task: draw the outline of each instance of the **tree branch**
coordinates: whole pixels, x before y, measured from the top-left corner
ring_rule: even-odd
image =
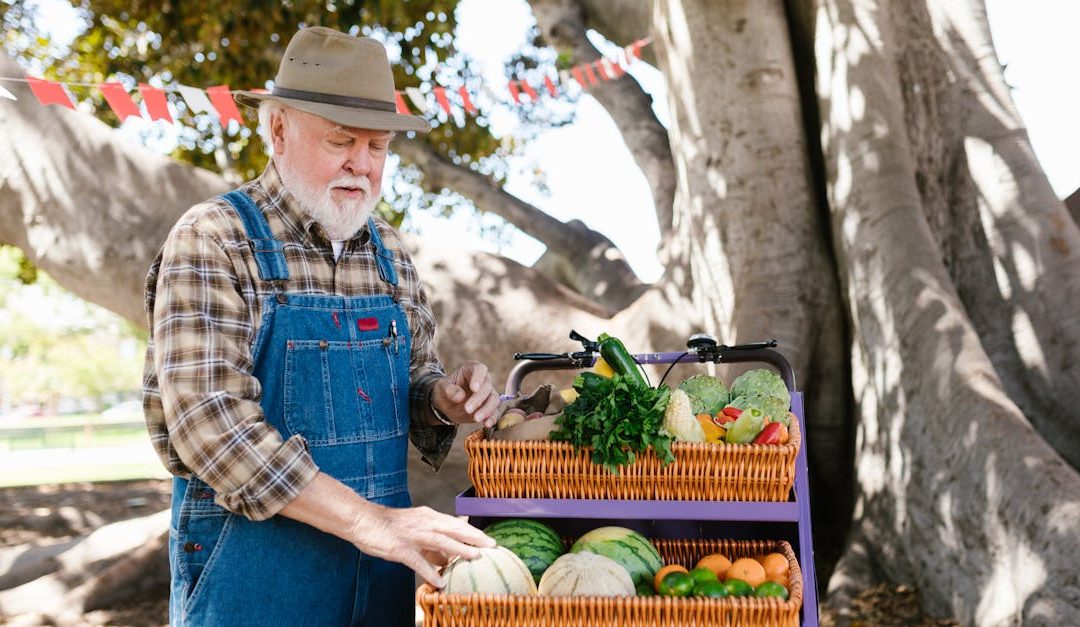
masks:
[[[651,190],[662,237],[670,234],[676,179],[672,155],[667,131],[655,116],[652,107],[652,99],[629,74],[620,78],[604,81],[588,91],[606,109],[618,127],[627,147],[644,174]],[[588,63],[601,58],[601,54],[586,36],[588,9],[581,3],[562,0],[530,0],[534,15],[547,41],[559,48],[569,50],[573,64]],[[647,8],[641,2],[614,5],[607,12],[639,11],[644,16],[648,16]],[[603,23],[615,23],[609,14],[598,19]],[[643,28],[642,23],[635,23],[634,27]],[[643,20],[646,27],[650,20]]]
[[[479,209],[498,215],[524,232],[544,243],[548,248],[545,261],[538,265],[538,269],[612,310],[620,310],[639,296],[645,288],[616,246],[605,236],[589,228],[580,221],[562,222],[493,184],[488,178],[479,173],[455,164],[421,140],[402,138],[395,140],[394,149],[397,154],[423,171],[427,187],[435,189],[448,188],[470,199]]]

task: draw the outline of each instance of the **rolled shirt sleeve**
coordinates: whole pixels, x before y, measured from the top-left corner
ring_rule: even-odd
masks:
[[[248,305],[240,293],[233,264],[221,243],[190,225],[180,225],[171,232],[162,252],[152,316],[155,367],[169,440],[184,466],[214,489],[218,505],[255,521],[270,518],[296,497],[319,471],[302,436],[293,436],[285,441],[278,430],[265,421],[258,399],[262,387],[253,375],[252,344],[254,330]]]

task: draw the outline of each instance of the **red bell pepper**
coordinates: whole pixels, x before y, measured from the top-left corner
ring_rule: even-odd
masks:
[[[783,426],[782,423],[776,422],[771,422],[764,427],[764,428],[753,441],[754,444],[780,444],[780,427]]]
[[[724,407],[721,411],[721,413],[727,416],[737,419],[741,414],[743,410],[733,406],[729,405]]]

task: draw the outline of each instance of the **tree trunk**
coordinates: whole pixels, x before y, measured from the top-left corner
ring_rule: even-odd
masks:
[[[708,2],[655,2],[653,40],[660,67],[668,78],[672,144],[678,176],[673,242],[666,278],[691,299],[707,329],[717,332],[724,343],[775,338],[794,368],[801,389],[808,390],[808,437],[811,467],[824,502],[818,527],[831,544],[840,544],[849,515],[844,505],[850,492],[849,420],[846,398],[844,322],[822,211],[816,199],[808,158],[795,69],[783,5],[780,1]]]
[[[1062,625],[1080,612],[1080,590],[1072,557],[1080,535],[1072,501],[1080,494],[1080,478],[1035,432],[1006,392],[973,326],[946,263],[940,236],[943,200],[930,190],[929,180],[942,176],[941,191],[963,190],[965,172],[955,151],[953,160],[933,161],[934,149],[907,136],[923,110],[912,110],[910,91],[935,90],[940,84],[905,83],[905,46],[918,35],[921,5],[859,0],[818,1],[816,49],[818,88],[835,248],[854,332],[852,359],[853,386],[860,414],[856,454],[858,489],[855,524],[871,560],[894,581],[916,582],[931,612],[952,615],[964,623],[999,624],[1020,620]]]

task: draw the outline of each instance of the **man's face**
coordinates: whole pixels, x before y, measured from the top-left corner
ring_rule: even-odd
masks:
[[[392,134],[388,132],[342,126],[320,117],[290,108],[283,114],[272,116],[271,129],[274,142],[274,160],[285,187],[300,201],[301,207],[321,225],[331,239],[342,240],[353,236],[367,220],[380,196],[382,176]]]

